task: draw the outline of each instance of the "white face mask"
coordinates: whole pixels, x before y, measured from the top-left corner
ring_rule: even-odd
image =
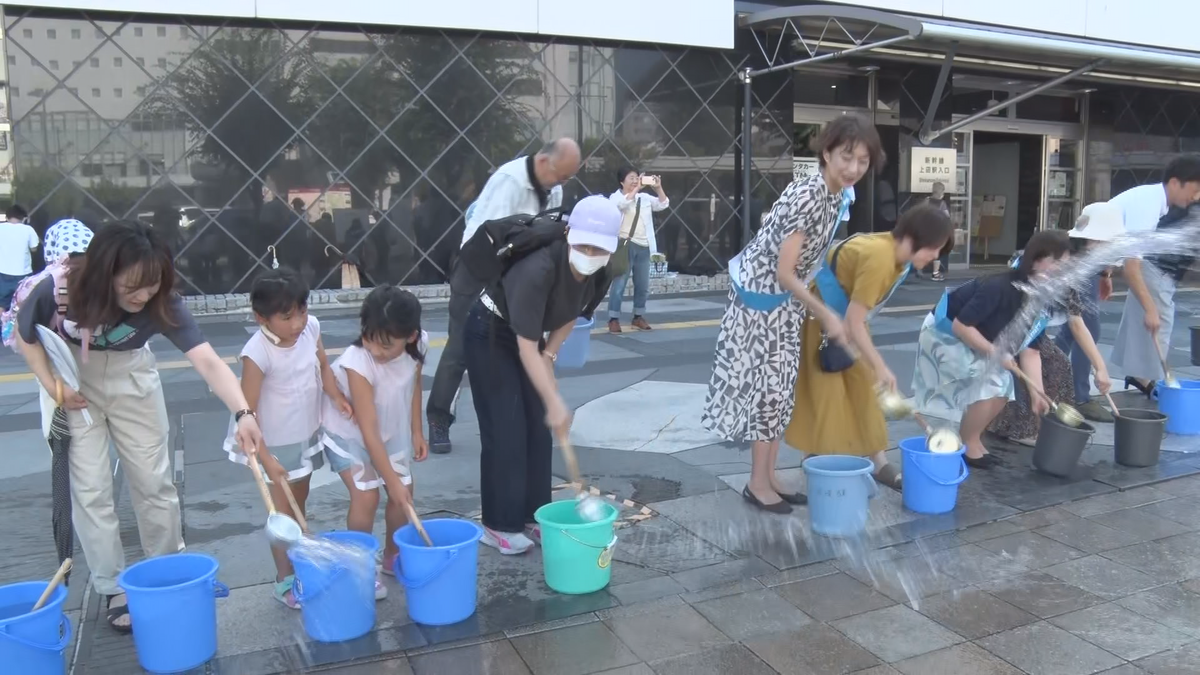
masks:
[[[572,267],[580,274],[586,276],[591,276],[606,266],[610,258],[609,254],[597,256],[589,256],[572,247],[569,254],[569,261]]]

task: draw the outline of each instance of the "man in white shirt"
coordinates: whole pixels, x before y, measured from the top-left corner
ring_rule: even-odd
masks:
[[[1124,261],[1124,272],[1129,289],[1110,361],[1125,374],[1126,387],[1134,386],[1148,395],[1156,381],[1164,376],[1159,356],[1159,349],[1168,356],[1174,317],[1174,296],[1178,278],[1153,261],[1131,258]],[[1135,187],[1112,198],[1109,202],[1122,208],[1125,229],[1128,234],[1154,231],[1171,208],[1186,208],[1200,200],[1200,155],[1190,154],[1177,157],[1165,168],[1163,183]]]
[[[25,222],[28,214],[20,205],[14,205],[6,211],[6,222],[0,224],[0,307],[6,310],[10,307],[14,295],[20,282],[32,273],[32,252],[38,248],[40,242],[36,231]]]
[[[581,162],[581,152],[577,143],[569,138],[562,138],[545,145],[537,154],[517,158],[498,168],[488,180],[475,203],[468,207],[462,244],[466,243],[484,222],[520,214],[533,214],[562,207],[563,195],[562,186],[577,173]],[[466,366],[462,350],[461,329],[471,308],[478,299],[478,292],[462,292],[461,287],[471,288],[471,283],[463,283],[456,292],[456,278],[462,279],[466,271],[456,267],[451,273],[451,292],[447,342],[439,361],[427,405],[428,437],[431,451],[441,454],[449,453],[452,449],[448,433],[454,418],[453,411]]]

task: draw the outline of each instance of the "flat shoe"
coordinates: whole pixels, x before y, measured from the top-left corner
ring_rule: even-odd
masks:
[[[794,505],[808,505],[808,499],[806,495],[801,493],[787,493],[779,492],[777,493],[784,502]]]
[[[964,459],[969,467],[979,469],[989,469],[999,463],[992,454],[986,454],[979,458],[972,458],[964,455]]]
[[[768,505],[762,502],[751,492],[747,486],[742,493],[743,498],[748,502],[759,509],[768,512],[778,514],[790,514],[793,510],[791,506],[785,501],[781,501],[777,503]]]

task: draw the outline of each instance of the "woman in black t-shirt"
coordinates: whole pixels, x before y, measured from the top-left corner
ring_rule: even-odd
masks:
[[[125,561],[114,504],[109,449],[111,438],[130,489],[144,551],[149,557],[183,550],[179,501],[172,479],[167,451],[169,427],[164,396],[154,356],[146,344],[156,333],[166,336],[188,359],[207,384],[238,419],[236,437],[244,452],[256,452],[263,438],[242,391],[237,377],[209,344],[173,287],[176,275],[168,245],[150,226],[137,222],[108,224],[96,234],[83,257],[72,260],[64,289],[49,277],[33,290],[22,305],[17,318],[18,345],[38,383],[66,409],[71,439],[70,474],[74,524],[97,591],[107,597],[107,621],[120,633],[132,630],[123,592],[116,583]],[[66,339],[79,373],[80,391],[70,390],[51,367],[38,328],[47,327]]]
[[[551,501],[552,430],[559,439],[568,434],[572,415],[558,391],[553,365],[559,350],[581,314],[590,317],[607,290],[608,282],[604,269],[611,254],[616,251],[621,220],[620,210],[605,197],[587,196],[572,210],[567,236],[516,261],[504,274],[499,284],[487,289],[468,315],[463,332],[464,355],[481,436],[481,489],[483,542],[507,555],[524,553],[541,537],[533,518],[535,510]]]
[[[989,468],[995,462],[981,442],[981,434],[1015,394],[1012,373],[992,365],[995,340],[1017,316],[1026,300],[1025,294],[1015,284],[1052,270],[1069,251],[1069,239],[1063,231],[1041,231],[1031,238],[1018,267],[993,276],[973,280],[945,294],[938,306],[927,318],[920,332],[913,386],[917,410],[929,416],[959,423],[961,436],[967,447],[966,458],[968,464],[977,468]],[[1035,327],[1017,356],[1020,369],[1044,390],[1039,349],[1045,336]],[[1035,398],[1032,403],[1034,412],[1040,416],[1049,406],[1042,398]],[[1009,362],[1009,369],[1018,368],[1018,363]]]

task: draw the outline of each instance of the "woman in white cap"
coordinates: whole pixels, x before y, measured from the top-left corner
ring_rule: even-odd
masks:
[[[465,361],[480,430],[483,543],[507,555],[523,554],[541,537],[533,517],[536,510],[551,501],[552,430],[559,439],[568,434],[572,415],[558,390],[553,367],[558,352],[580,316],[591,316],[607,291],[608,279],[603,271],[617,246],[622,217],[617,206],[601,195],[583,198],[571,212],[567,237],[533,251],[512,264],[498,283],[488,287],[467,316],[463,333]]]
[[[1094,370],[1097,389],[1103,394],[1109,391],[1111,384],[1105,362],[1095,342],[1098,331],[1093,332],[1085,318],[1089,312],[1098,330],[1098,307],[1101,279],[1098,275],[1083,293],[1074,289],[1061,305],[1051,312],[1048,326],[1067,324],[1056,341],[1044,340],[1040,349],[1043,382],[1046,395],[1058,402],[1070,402],[1091,413],[1086,417],[1095,421],[1113,421],[1110,414],[1106,420],[1096,418],[1095,410],[1080,404],[1091,403],[1089,377]],[[1092,204],[1085,208],[1069,233],[1073,253],[1078,255],[1096,242],[1109,241],[1123,233],[1123,218],[1119,207],[1106,202]],[[1022,381],[1016,381],[1016,400],[1011,400],[989,428],[991,432],[1014,443],[1031,446],[1035,443],[1040,425],[1040,417],[1032,412],[1029,392]],[[1069,358],[1070,350],[1062,348],[1066,339],[1071,341],[1080,358]],[[1090,404],[1102,412],[1107,413],[1099,404]]]

